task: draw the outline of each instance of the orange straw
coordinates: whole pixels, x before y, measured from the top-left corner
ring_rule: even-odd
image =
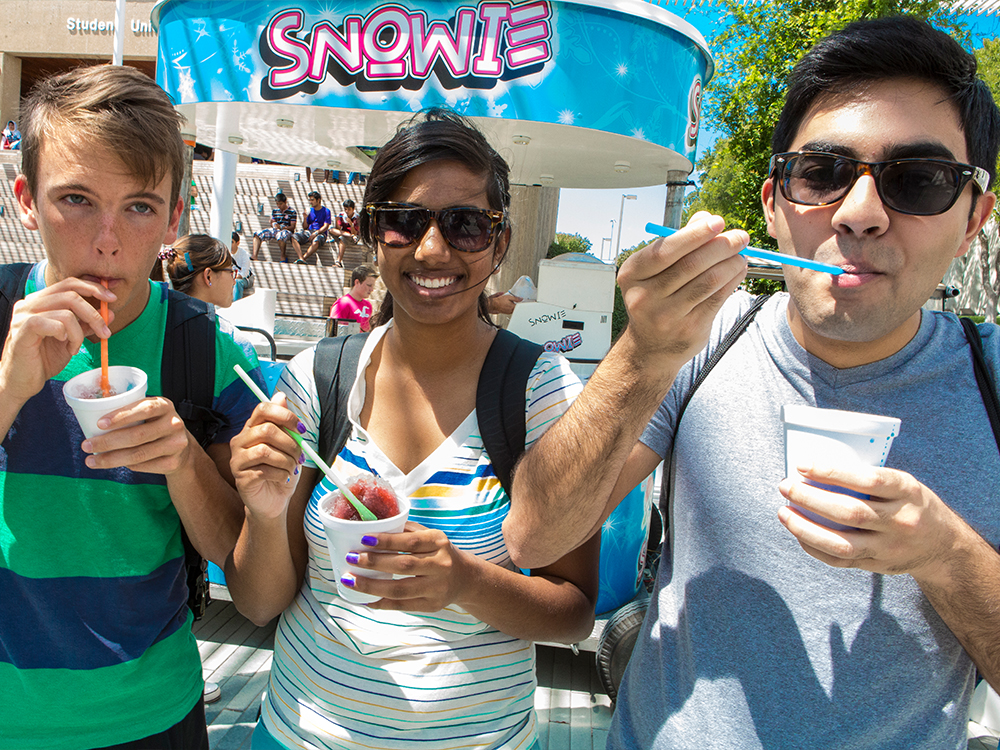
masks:
[[[101,387],[103,396],[107,397],[111,395],[111,391],[109,379],[109,366],[108,339],[102,338],[100,342],[101,352]],[[106,326],[108,325],[109,315],[108,304],[106,300],[100,300],[100,313]],[[108,286],[107,280],[102,280],[102,284],[107,290]]]

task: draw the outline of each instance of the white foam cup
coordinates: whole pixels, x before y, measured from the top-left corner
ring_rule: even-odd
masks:
[[[97,423],[100,418],[116,410],[139,401],[146,397],[147,385],[147,374],[139,368],[118,365],[109,367],[109,381],[111,388],[118,393],[108,397],[86,398],[85,395],[100,391],[101,369],[97,368],[80,374],[66,382],[63,387],[63,393],[66,401],[72,408],[85,436],[91,438],[108,432],[97,427]]]
[[[782,405],[781,413],[784,429],[786,476],[792,480],[806,481],[797,470],[797,466],[819,463],[840,467],[859,464],[878,467],[884,466],[893,440],[899,433],[901,420],[897,418],[794,404]],[[827,527],[842,530],[854,528],[831,521],[797,505],[791,504],[798,512]],[[832,491],[865,499],[870,497],[835,485],[825,485],[810,481],[815,486]]]
[[[392,517],[373,521],[347,520],[333,516],[326,508],[326,504],[341,492],[335,491],[324,495],[318,501],[318,512],[323,525],[338,592],[341,597],[353,603],[369,603],[379,600],[379,597],[364,593],[343,585],[340,581],[341,577],[348,572],[357,577],[364,577],[384,579],[393,578],[392,574],[353,566],[346,562],[346,555],[350,552],[366,552],[372,550],[361,542],[362,536],[380,533],[398,533],[403,531],[408,517],[410,506],[408,499],[396,496],[400,512]]]

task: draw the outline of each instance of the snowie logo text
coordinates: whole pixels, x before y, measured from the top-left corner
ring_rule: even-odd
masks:
[[[445,90],[458,88],[491,89],[500,81],[507,81],[537,73],[552,57],[552,9],[549,0],[519,3],[483,1],[473,6],[459,6],[448,19],[431,19],[426,12],[395,3],[382,5],[365,15],[346,15],[337,24],[325,19],[304,30],[304,10],[289,8],[275,14],[262,32],[259,42],[260,54],[270,70],[261,83],[264,100],[279,100],[300,92],[313,94],[329,75],[343,86],[353,85],[360,91],[419,90],[433,76]]]

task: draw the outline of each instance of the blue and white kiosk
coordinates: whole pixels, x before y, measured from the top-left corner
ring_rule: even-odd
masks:
[[[151,13],[159,33],[158,82],[178,103],[198,141],[217,149],[213,232],[228,237],[238,154],[305,166],[366,173],[377,148],[413,113],[429,106],[446,106],[472,118],[511,165],[512,183],[529,189],[529,199],[515,219],[522,239],[512,253],[526,256],[530,272],[544,255],[552,235],[530,241],[535,214],[530,189],[538,190],[537,207],[545,201],[545,188],[633,188],[685,180],[693,168],[703,87],[713,73],[713,62],[703,37],[690,24],[654,4],[638,0],[356,0],[349,3],[324,0],[160,0]],[[644,565],[651,493],[639,489],[606,522],[599,612],[616,608],[637,594]],[[566,333],[589,359],[600,359],[610,344],[610,305],[606,332],[600,323]],[[546,314],[561,322],[574,289],[542,290]],[[577,306],[575,317],[588,320],[603,311]],[[604,276],[613,293],[613,272]]]

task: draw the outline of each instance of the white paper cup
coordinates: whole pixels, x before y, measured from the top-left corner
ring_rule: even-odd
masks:
[[[407,521],[410,508],[409,499],[396,497],[401,512],[389,518],[372,521],[346,520],[331,515],[325,508],[327,501],[341,493],[336,491],[322,496],[318,501],[318,513],[323,524],[338,592],[341,597],[353,603],[371,603],[381,598],[355,590],[340,583],[341,577],[348,572],[357,577],[364,577],[384,579],[392,578],[392,574],[352,566],[346,562],[346,555],[350,552],[365,552],[371,549],[361,543],[362,536],[380,533],[395,533],[402,532]]]
[[[128,366],[110,366],[109,371],[109,381],[113,390],[117,391],[117,395],[107,397],[87,398],[86,394],[100,393],[101,368],[97,368],[81,374],[67,381],[63,387],[63,393],[67,403],[71,406],[86,437],[90,438],[108,432],[97,427],[97,423],[100,418],[116,410],[145,398],[147,389],[147,374],[140,369]]]
[[[821,463],[839,467],[859,464],[878,467],[883,467],[894,439],[899,433],[901,422],[898,418],[799,405],[785,404],[781,411],[784,429],[786,464],[786,476],[794,480],[805,481],[795,468],[799,465]],[[838,524],[793,504],[798,512],[827,527],[842,530],[854,528]],[[870,497],[838,486],[809,482],[815,486],[832,491],[864,499]]]

